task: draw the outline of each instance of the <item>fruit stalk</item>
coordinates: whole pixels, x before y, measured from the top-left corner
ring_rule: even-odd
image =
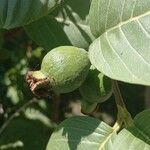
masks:
[[[133,122],[131,115],[128,111],[123,100],[118,84],[119,83],[115,80],[112,80],[113,94],[114,92],[115,99],[117,106],[118,112],[117,116],[117,120],[114,126],[112,127],[116,130],[119,130],[123,123],[124,123],[126,127],[131,125]]]
[[[112,80],[113,93],[114,93],[116,104],[122,107],[122,108],[126,108],[125,104],[122,97],[118,84],[119,83],[115,80]]]

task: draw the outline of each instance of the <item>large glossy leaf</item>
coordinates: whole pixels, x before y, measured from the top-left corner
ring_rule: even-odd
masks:
[[[118,135],[114,142],[113,148],[111,149],[120,150],[149,150],[150,148],[150,110],[147,110],[143,112],[136,116],[134,120],[134,124],[132,126],[122,130]]]
[[[31,24],[25,27],[25,29],[28,34],[31,38],[32,39],[39,45],[44,48],[44,49],[49,50],[55,47],[62,45],[71,45],[71,44],[67,36],[63,30],[63,23],[58,23],[56,19],[49,16],[45,16],[47,17],[42,18]]]
[[[5,28],[7,29],[16,27],[24,25],[34,21],[35,20],[49,13],[60,1],[61,0],[0,0],[0,28]]]
[[[90,4],[90,0],[79,0],[73,1],[75,0],[70,0],[68,1],[67,1],[60,7],[58,9],[53,15],[45,17],[32,23],[27,26],[25,26],[25,29],[31,38],[39,45],[49,50],[57,46],[64,45],[72,45],[83,48],[87,48],[89,45],[94,39],[87,22],[87,18]],[[85,6],[83,10],[83,5]]]
[[[47,149],[48,150],[54,150],[58,149],[65,150],[97,150],[110,149],[112,146],[113,141],[116,135],[112,128],[106,124],[105,123],[93,118],[85,116],[77,116],[66,120],[58,126],[57,130],[53,133],[48,144]]]
[[[150,85],[150,52],[149,54],[150,48],[150,0],[107,0],[93,0],[91,7],[91,28],[93,32],[96,36],[101,36],[94,41],[90,48],[89,56],[92,63],[95,67],[106,75],[114,79],[115,79],[131,83],[135,83],[139,84]]]

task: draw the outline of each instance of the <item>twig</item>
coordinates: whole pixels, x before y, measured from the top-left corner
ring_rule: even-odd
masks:
[[[53,102],[54,111],[53,114],[53,120],[55,123],[59,123],[59,113],[60,99],[60,94],[54,94],[52,98]]]
[[[120,107],[125,108],[125,106],[120,90],[118,84],[116,80],[112,80],[113,91],[114,93],[116,104],[122,106]]]
[[[126,108],[125,104],[122,97],[118,84],[116,80],[112,80],[113,91],[114,93],[115,99],[117,106],[118,112],[117,116],[117,120],[114,126],[113,127],[114,129],[119,130],[123,123],[124,123],[126,127],[131,125],[133,122],[131,115]]]
[[[0,136],[2,133],[13,119],[22,111],[28,106],[39,101],[38,99],[34,98],[30,100],[18,109],[12,114],[8,120],[4,123],[0,129]]]

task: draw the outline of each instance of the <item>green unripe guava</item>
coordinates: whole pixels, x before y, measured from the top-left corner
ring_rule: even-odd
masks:
[[[90,67],[90,63],[87,52],[83,49],[71,46],[63,46],[55,48],[46,54],[42,61],[41,68],[39,71],[29,71],[27,75],[27,80],[30,85],[31,89],[35,95],[46,95],[47,92],[53,91],[57,93],[67,93],[79,88],[84,81],[88,73]]]
[[[112,94],[112,84],[111,79],[110,79],[104,75],[105,74],[99,72],[99,71],[94,68],[91,68],[86,79],[82,85],[80,86],[79,90],[84,101],[86,101],[90,103],[100,103],[106,101]]]

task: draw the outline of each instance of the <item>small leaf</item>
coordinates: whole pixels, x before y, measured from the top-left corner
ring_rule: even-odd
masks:
[[[118,135],[114,142],[113,148],[116,150],[149,150],[150,148],[150,110],[146,110],[142,112],[135,117],[133,125],[127,128],[122,130]]]
[[[105,123],[93,118],[86,116],[77,116],[66,120],[58,126],[57,130],[53,133],[47,146],[47,150],[53,150],[57,149],[66,150],[83,150],[87,149],[92,150],[101,150],[111,148],[112,144],[113,141],[116,135],[112,128],[106,124]]]
[[[137,1],[131,0],[132,1],[116,0],[118,1],[112,0],[113,1],[108,0],[104,2],[103,0],[93,0],[91,7],[91,16],[96,16],[91,19],[91,28],[96,36],[101,36],[97,39],[96,39],[90,47],[89,54],[91,62],[97,69],[105,74],[111,78],[122,81],[132,83],[146,85],[150,85],[150,36],[150,0],[142,0],[144,1],[136,0]]]

